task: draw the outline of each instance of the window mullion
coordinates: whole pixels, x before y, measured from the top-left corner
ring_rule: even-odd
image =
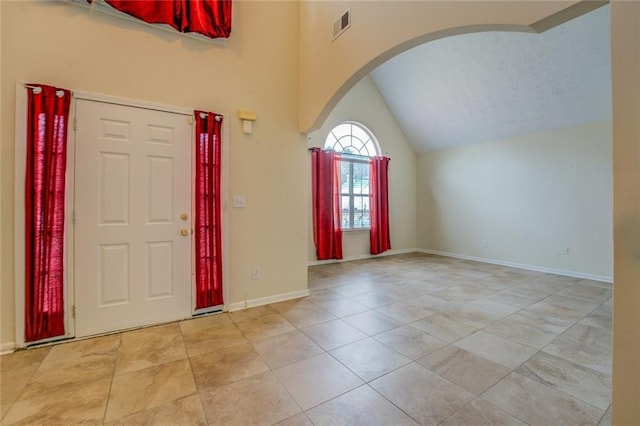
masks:
[[[354,209],[355,205],[354,200],[354,191],[353,187],[354,173],[354,164],[351,160],[349,163],[349,199],[350,203],[349,216],[349,227],[352,228],[354,227]]]

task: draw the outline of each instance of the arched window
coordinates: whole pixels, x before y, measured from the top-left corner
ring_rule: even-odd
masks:
[[[324,148],[329,149],[341,154],[340,161],[340,170],[341,219],[342,229],[368,229],[370,225],[371,214],[370,205],[371,190],[370,179],[370,157],[379,156],[379,147],[374,135],[362,124],[354,122],[344,122],[332,129],[325,140]]]

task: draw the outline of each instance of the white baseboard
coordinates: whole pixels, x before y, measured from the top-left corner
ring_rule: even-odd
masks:
[[[431,254],[454,258],[475,261],[520,269],[566,276],[591,280],[596,281],[611,283],[613,282],[613,277],[590,274],[579,272],[539,266],[523,264],[511,262],[464,255],[428,249],[417,249],[415,250],[427,254]]]
[[[0,355],[2,355],[13,352],[17,347],[15,342],[8,342],[4,343],[0,343]]]
[[[276,303],[288,300],[309,296],[309,291],[307,289],[293,292],[279,294],[265,297],[238,302],[232,303],[227,306],[227,310],[231,312],[264,305]]]
[[[416,252],[421,250],[414,248],[409,248],[411,249],[391,250],[387,251],[377,255],[366,254],[347,257],[340,259],[318,260],[312,261],[308,261],[307,266],[313,266],[350,261],[367,259],[395,255],[404,254]]]

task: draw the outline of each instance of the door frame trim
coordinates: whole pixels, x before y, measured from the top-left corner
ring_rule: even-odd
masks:
[[[183,115],[187,117],[193,117],[194,108],[167,105],[89,92],[72,90],[72,101],[69,116],[69,128],[67,138],[67,163],[65,237],[65,335],[30,343],[28,345],[40,344],[57,340],[75,339],[75,321],[72,315],[75,292],[73,249],[75,230],[72,220],[75,192],[75,155],[76,145],[74,124],[76,117],[76,100],[85,100],[139,108]],[[28,93],[24,81],[17,81],[16,86],[15,121],[14,210],[15,220],[14,237],[15,317],[15,348],[21,348],[28,346],[24,339],[25,323],[24,319],[25,309],[24,273],[25,263],[25,240],[24,236],[25,222],[25,214],[24,181],[26,173],[26,132],[19,129],[26,129]],[[229,283],[228,258],[228,217],[229,137],[229,113],[216,112],[224,117],[222,128],[222,161],[221,194],[223,277],[223,297],[226,303],[221,307],[224,311],[228,310]],[[195,239],[192,239],[191,274],[191,316],[199,314],[203,311],[195,309],[195,292],[194,257]],[[193,164],[195,148],[192,144],[191,160]],[[192,163],[191,178],[192,185],[195,171]],[[192,142],[195,137],[195,126],[192,126]]]

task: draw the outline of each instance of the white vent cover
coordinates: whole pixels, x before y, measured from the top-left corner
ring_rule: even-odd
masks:
[[[333,24],[333,41],[337,38],[345,31],[349,28],[351,24],[350,9],[347,9]]]

